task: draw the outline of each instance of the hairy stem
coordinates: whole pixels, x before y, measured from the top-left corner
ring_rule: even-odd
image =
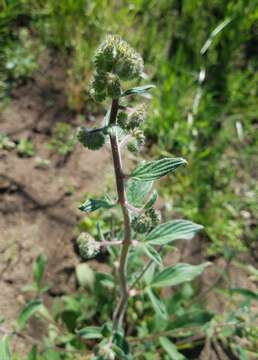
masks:
[[[129,249],[132,241],[131,238],[131,229],[129,211],[127,207],[125,188],[125,183],[124,185],[125,178],[123,173],[121,157],[118,141],[116,134],[110,133],[110,140],[115,174],[118,199],[119,203],[121,207],[123,215],[124,227],[124,238],[122,244],[121,252],[119,262],[118,274],[119,278],[119,283],[121,292],[121,296],[114,312],[113,317],[113,331],[116,331],[118,327],[121,323],[125,312],[128,300],[127,272],[127,258]],[[119,107],[119,103],[117,99],[112,100],[112,105],[110,113],[110,125],[114,125],[116,123],[116,119]]]

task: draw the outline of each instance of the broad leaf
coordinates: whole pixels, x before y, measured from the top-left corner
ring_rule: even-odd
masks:
[[[141,208],[144,204],[144,202],[147,196],[150,191],[153,184],[153,182],[151,181],[138,181],[133,179],[129,179],[127,183],[126,191],[127,197],[128,202],[132,205],[137,208]]]
[[[158,179],[174,171],[180,166],[184,165],[188,162],[182,158],[165,158],[155,161],[145,162],[139,165],[135,168],[131,174],[131,177],[137,180],[142,181],[150,181]]]
[[[17,323],[20,329],[24,328],[24,327],[30,318],[43,307],[41,300],[33,300],[29,302],[28,302],[21,312],[18,318]]]
[[[159,265],[159,266],[162,265],[162,259],[159,253],[153,247],[148,244],[142,244],[142,248],[143,250],[149,258]]]
[[[178,352],[177,347],[166,337],[160,337],[159,340],[161,345],[166,352],[169,356],[171,360],[182,360],[186,359],[182,354]]]
[[[148,295],[154,310],[157,315],[161,318],[166,320],[168,316],[166,308],[164,303],[157,298],[151,290],[150,287],[147,291],[147,293]]]
[[[159,288],[162,287],[166,287],[175,286],[192,280],[196,277],[200,275],[206,267],[211,264],[207,262],[199,265],[192,265],[183,263],[179,263],[175,265],[166,268],[154,276],[150,286]]]
[[[90,199],[85,201],[79,208],[81,211],[89,213],[99,209],[102,208],[108,209],[113,207],[114,206],[115,206],[109,198],[104,198],[106,199]]]
[[[190,221],[179,219],[181,220],[173,220],[159,225],[155,228],[147,235],[146,240],[149,244],[156,245],[164,245],[176,240],[183,239],[191,239],[199,231],[204,227],[194,223]]]
[[[100,327],[90,326],[81,329],[77,331],[77,334],[85,339],[101,339],[103,336],[101,332],[101,328]]]
[[[0,359],[3,360],[12,360],[12,357],[9,344],[9,337],[5,335],[4,335],[2,339],[0,339]]]
[[[153,88],[155,88],[155,85],[142,85],[144,86],[140,86],[132,88],[131,88],[125,91],[122,95],[124,98],[124,96],[135,95],[140,95],[144,96],[148,98],[151,98],[151,95],[147,92]]]
[[[34,280],[38,288],[39,290],[41,286],[41,283],[44,272],[46,261],[46,257],[43,255],[39,255],[36,260],[33,266]]]

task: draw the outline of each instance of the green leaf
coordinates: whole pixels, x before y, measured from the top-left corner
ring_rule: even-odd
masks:
[[[167,323],[167,330],[171,330],[178,329],[186,327],[200,327],[210,322],[214,315],[211,313],[206,311],[198,310],[193,310],[195,311],[190,311],[185,313],[182,315],[176,317],[176,318],[171,321]]]
[[[79,208],[81,211],[89,213],[97,210],[101,208],[109,209],[115,206],[114,202],[113,204],[110,199],[106,197],[105,199],[90,199],[85,201]]]
[[[155,161],[145,162],[139,165],[135,168],[131,174],[131,177],[137,180],[142,181],[149,181],[158,179],[174,171],[180,166],[184,165],[188,162],[182,158],[165,158]]]
[[[154,190],[149,198],[147,202],[144,206],[145,209],[150,209],[155,203],[157,199],[158,195],[158,194],[156,190]]]
[[[181,220],[173,220],[159,225],[155,228],[147,235],[146,240],[149,243],[153,245],[164,245],[176,240],[183,239],[191,239],[199,231],[204,227],[194,223],[190,221],[179,219]]]
[[[101,331],[101,327],[90,326],[81,329],[76,332],[77,334],[85,339],[101,339],[103,336]]]
[[[147,293],[148,295],[154,310],[157,315],[161,318],[165,320],[167,320],[168,315],[167,312],[165,305],[165,304],[156,297],[150,288],[148,288]]]
[[[177,347],[166,337],[160,337],[159,340],[161,345],[166,352],[172,360],[182,360],[186,359],[182,354],[178,352]]]
[[[238,294],[243,296],[249,299],[254,300],[258,300],[258,292],[255,292],[251,290],[244,288],[232,288],[229,290],[231,294]]]
[[[159,288],[162,287],[166,287],[175,286],[192,280],[196,277],[200,275],[206,267],[211,264],[207,262],[199,265],[192,265],[183,263],[179,263],[175,265],[166,268],[154,276],[150,286]]]
[[[33,263],[33,268],[34,280],[38,288],[39,290],[41,286],[41,283],[44,272],[46,261],[46,257],[43,255],[39,255],[36,260],[34,264]]]
[[[9,344],[9,337],[5,335],[0,341],[0,359],[3,360],[12,360],[12,357]]]
[[[135,95],[143,95],[147,97],[147,98],[151,98],[151,95],[147,92],[153,88],[155,88],[155,85],[142,85],[144,86],[140,86],[132,88],[131,88],[125,91],[122,95],[122,97],[126,96]]]
[[[129,179],[127,183],[126,191],[127,197],[128,202],[132,205],[137,208],[141,208],[144,204],[144,202],[146,198],[152,187],[153,183],[152,181],[138,181],[133,179]]]
[[[153,247],[148,244],[142,244],[142,248],[144,252],[145,252],[148,257],[160,266],[162,265],[162,259],[159,253]]]
[[[42,359],[47,360],[61,360],[61,355],[57,352],[53,350],[48,349],[48,351],[47,349],[44,353],[44,358]]]
[[[31,350],[29,354],[28,355],[27,360],[37,360],[37,346],[35,345],[33,345]]]
[[[19,328],[22,329],[26,324],[31,317],[42,308],[42,304],[41,300],[31,300],[31,301],[27,303],[21,312],[18,318],[17,323]]]
[[[76,266],[76,277],[78,281],[80,286],[86,288],[93,289],[95,280],[95,276],[94,272],[88,264],[84,263],[81,263]]]

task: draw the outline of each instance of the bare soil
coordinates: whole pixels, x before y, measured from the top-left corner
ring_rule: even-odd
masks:
[[[83,215],[77,208],[86,193],[99,193],[106,175],[110,170],[111,159],[108,148],[97,152],[90,152],[77,145],[73,153],[67,158],[54,154],[51,158],[51,165],[46,169],[40,169],[36,167],[35,157],[29,158],[18,157],[15,150],[0,152],[0,287],[0,315],[6,319],[4,328],[7,332],[12,329],[18,314],[26,299],[26,295],[20,289],[32,280],[32,265],[37,255],[45,254],[48,260],[47,273],[47,278],[51,286],[51,296],[70,292],[75,289],[74,270],[79,261],[73,249],[74,228]],[[23,138],[30,138],[36,146],[36,155],[44,159],[49,158],[50,155],[46,145],[50,140],[55,124],[60,121],[70,123],[75,129],[79,125],[77,117],[67,108],[64,92],[65,85],[65,75],[58,65],[52,63],[31,82],[18,88],[13,91],[10,104],[0,115],[0,131],[8,135],[14,141]],[[18,342],[18,348],[22,350],[26,345],[23,340]]]

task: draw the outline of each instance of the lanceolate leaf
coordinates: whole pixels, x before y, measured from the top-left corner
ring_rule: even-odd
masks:
[[[127,198],[128,202],[132,205],[137,208],[141,208],[144,204],[144,202],[147,196],[150,191],[153,184],[153,182],[151,181],[138,181],[133,179],[129,179],[126,190]]]
[[[149,181],[158,179],[174,171],[180,166],[184,165],[188,162],[182,158],[164,158],[160,160],[147,162],[139,165],[135,168],[131,174],[131,177],[137,180],[144,181]]]
[[[147,293],[149,297],[154,310],[157,315],[162,318],[166,320],[168,316],[166,308],[163,302],[158,299],[154,294],[150,288],[147,291]]]
[[[37,349],[36,345],[33,345],[31,350],[29,354],[28,355],[27,360],[37,360]]]
[[[156,190],[154,190],[149,198],[147,202],[144,206],[145,209],[150,209],[155,203],[157,199],[158,195],[158,194]]]
[[[151,90],[153,88],[155,88],[155,85],[144,85],[142,86],[131,88],[125,91],[122,95],[122,96],[137,95],[144,95],[148,94],[149,96],[148,91]],[[148,95],[147,97],[149,97]]]
[[[33,300],[26,304],[26,305],[19,315],[17,322],[20,329],[22,329],[26,324],[31,317],[43,307],[41,300]]]
[[[0,338],[0,359],[3,360],[12,360],[11,351],[10,352],[9,341],[9,337],[5,335],[1,340]]]
[[[153,247],[148,244],[142,244],[142,247],[144,251],[148,257],[159,265],[162,265],[162,259],[160,255]]]
[[[112,206],[116,206],[111,202],[111,200],[107,198],[105,199],[90,199],[85,201],[79,208],[81,211],[86,212],[92,212],[101,208],[103,208],[108,209],[114,207]]]
[[[46,257],[42,255],[39,255],[36,260],[33,266],[34,280],[39,290],[39,287],[40,289],[42,279],[44,272],[46,261]]]
[[[173,220],[159,225],[155,228],[147,235],[146,240],[149,244],[156,245],[164,245],[176,240],[183,239],[191,239],[199,231],[203,228],[201,225],[193,223],[194,222],[178,219],[180,220]]]
[[[101,339],[103,336],[101,332],[101,328],[99,327],[91,326],[80,329],[76,333],[85,339]]]
[[[211,264],[207,262],[199,265],[192,265],[183,263],[179,263],[175,265],[166,268],[154,276],[150,286],[159,288],[162,287],[169,287],[178,285],[192,280],[196,277],[200,275],[206,267]]]

